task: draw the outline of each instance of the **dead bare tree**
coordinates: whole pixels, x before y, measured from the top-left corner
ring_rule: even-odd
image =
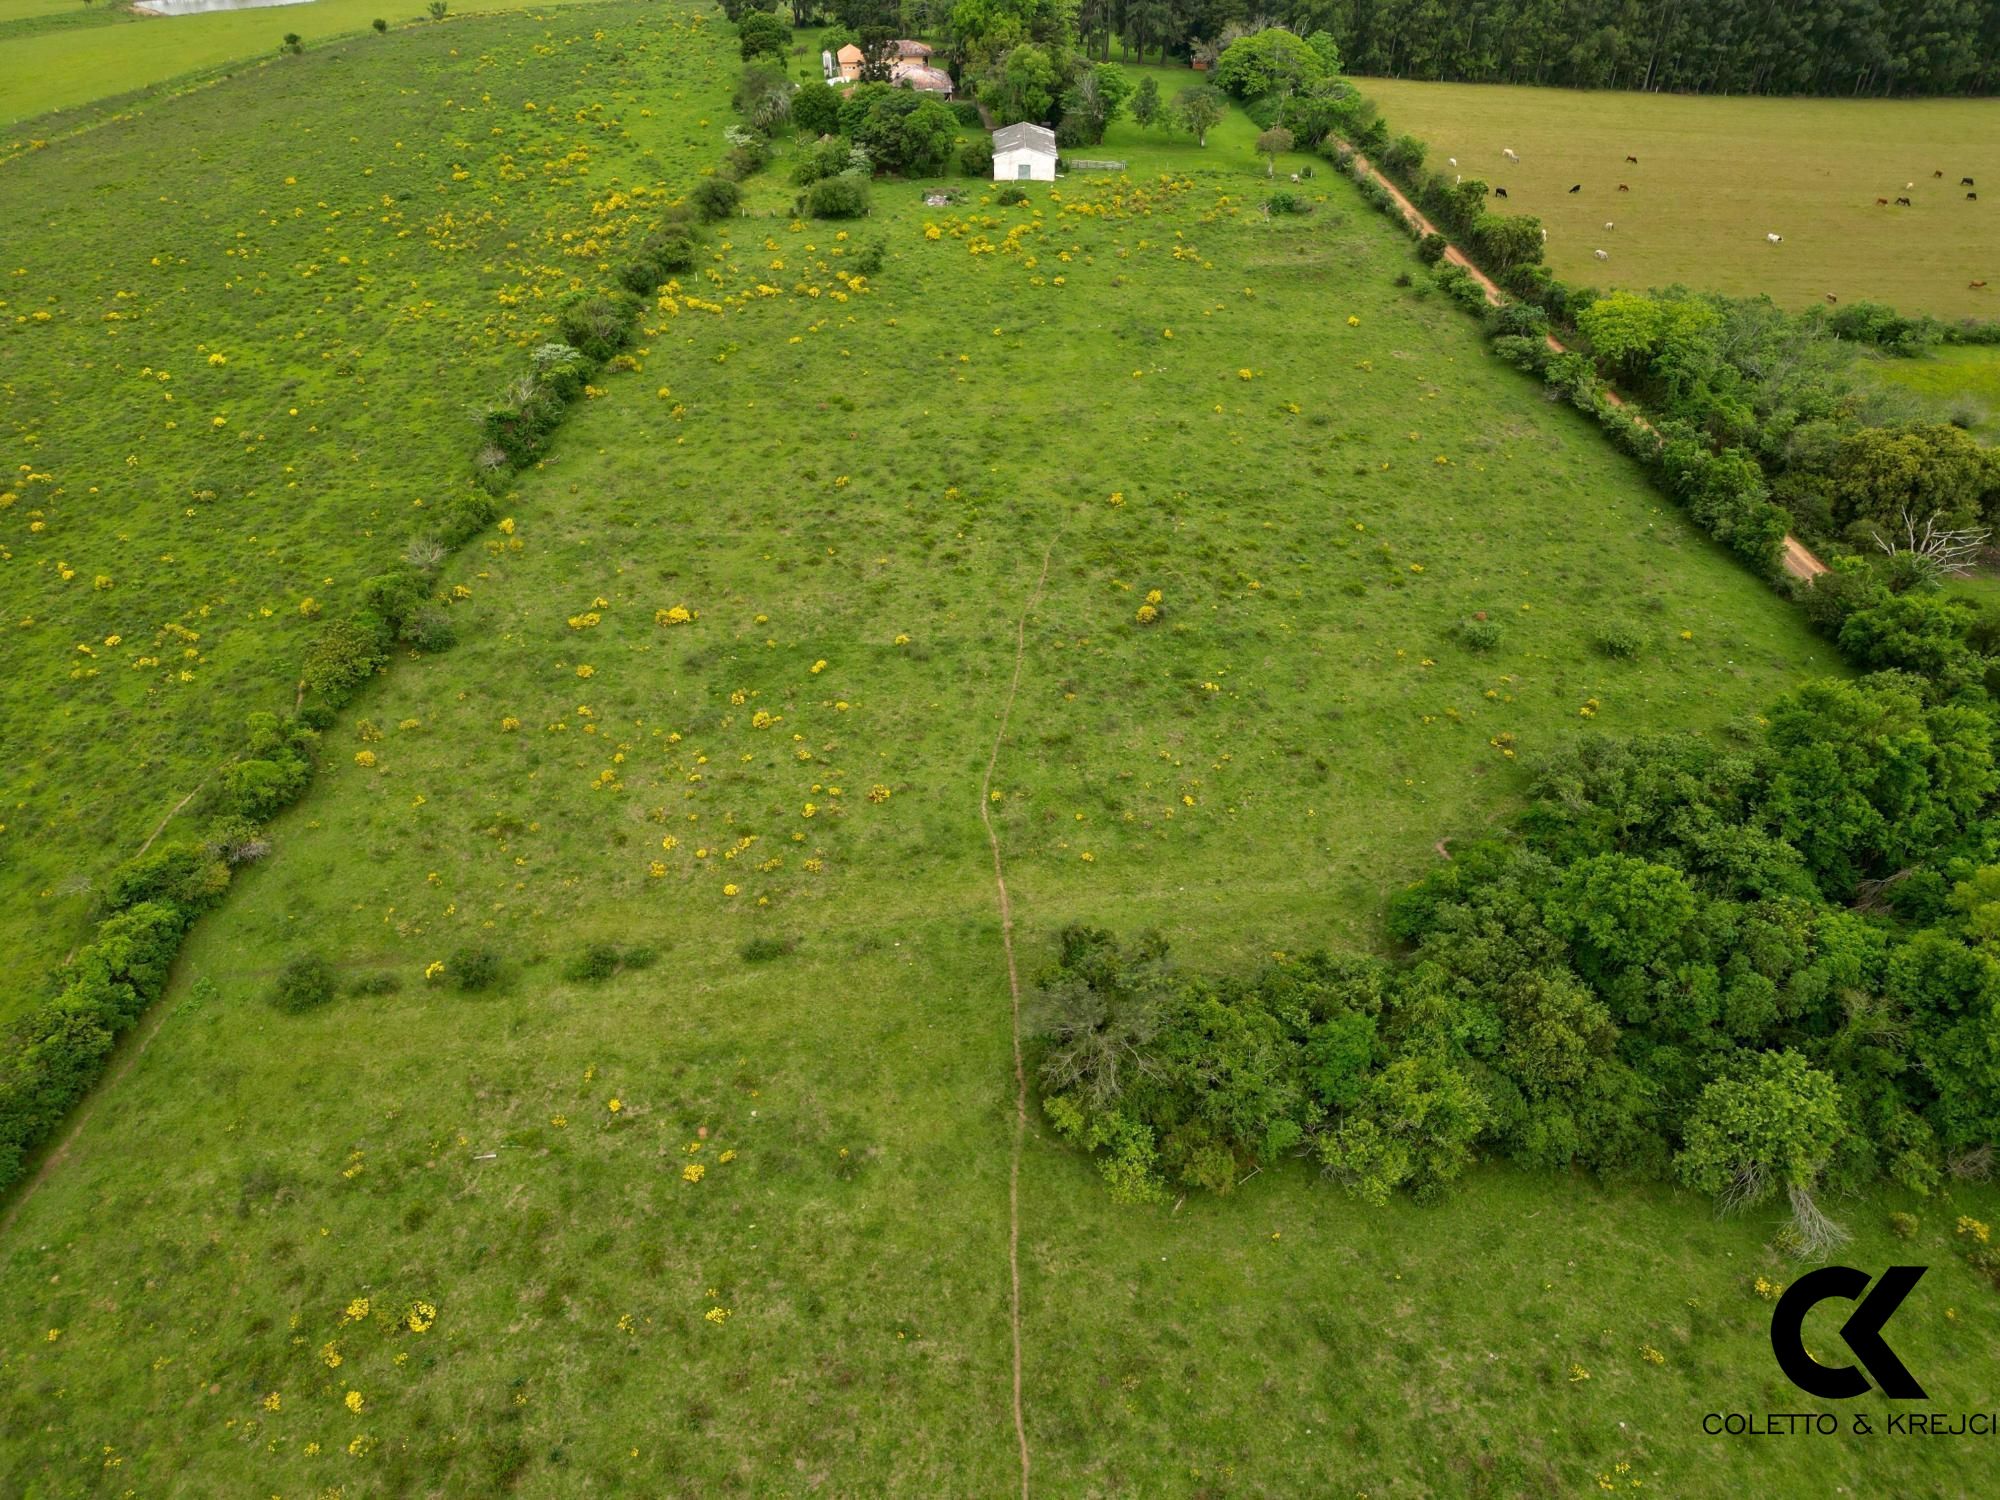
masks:
[[[1938,579],[1947,576],[1965,576],[1970,570],[1972,562],[1991,534],[1988,528],[1955,528],[1941,525],[1941,513],[1933,512],[1919,524],[1906,507],[1900,513],[1904,536],[1900,541],[1884,537],[1880,531],[1871,531],[1877,547],[1891,557],[1901,554],[1916,560],[1923,571]]]

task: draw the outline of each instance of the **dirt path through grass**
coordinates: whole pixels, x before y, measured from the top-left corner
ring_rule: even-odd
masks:
[[[1376,169],[1363,153],[1353,152],[1353,159],[1391,198],[1407,221],[1416,226],[1420,234],[1438,233],[1435,227],[1387,177]],[[1781,562],[1788,574],[1809,582],[1818,575],[1829,571],[1828,567],[1789,532],[1782,540]],[[1481,288],[1487,302],[1495,307],[1503,304],[1504,296],[1497,284],[1456,246],[1447,242],[1444,259],[1465,271]],[[1623,409],[1630,404],[1618,393],[1606,385],[1604,391],[1607,401]],[[1567,347],[1552,334],[1546,336],[1547,345],[1556,353],[1568,352]],[[1636,413],[1633,420],[1650,431],[1652,425]]]
[[[1023,1325],[1019,1248],[1020,1228],[1019,1179],[1027,1122],[1027,1094],[1021,1032],[1021,991],[1012,936],[1012,915],[1000,844],[988,810],[993,778],[1019,687],[1025,652],[1025,624],[1042,599],[1057,533],[1045,549],[1037,581],[1017,620],[1014,662],[989,760],[979,786],[978,811],[992,854],[1002,942],[1010,994],[1010,1020],[1015,1093],[1015,1116],[1010,1155],[1009,1200],[1010,1325],[1012,1346],[1012,1411],[1019,1452],[1021,1493],[1026,1500],[1030,1489],[1031,1456],[1025,1430],[1023,1398]]]

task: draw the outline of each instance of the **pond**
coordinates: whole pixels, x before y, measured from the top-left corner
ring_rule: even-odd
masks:
[[[141,0],[133,8],[137,13],[164,16],[177,16],[309,3],[311,0]]]

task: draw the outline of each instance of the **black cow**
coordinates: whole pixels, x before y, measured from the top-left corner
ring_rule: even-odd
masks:
[[[1970,187],[1975,186],[1974,179],[1968,176],[1961,179],[1961,186]]]
[[[1502,187],[1495,187],[1493,191],[1498,198],[1506,198],[1509,196],[1506,188]]]
[[[1571,194],[1576,194],[1581,192],[1581,184],[1575,184],[1567,191]]]
[[[1895,199],[1896,204],[1902,206],[1913,206],[1911,198],[1900,196]]]

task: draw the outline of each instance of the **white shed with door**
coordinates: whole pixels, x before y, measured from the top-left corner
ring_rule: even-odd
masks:
[[[1054,181],[1056,173],[1057,149],[1054,131],[1043,126],[1024,122],[1002,127],[993,132],[993,180],[997,182],[1019,180]]]

